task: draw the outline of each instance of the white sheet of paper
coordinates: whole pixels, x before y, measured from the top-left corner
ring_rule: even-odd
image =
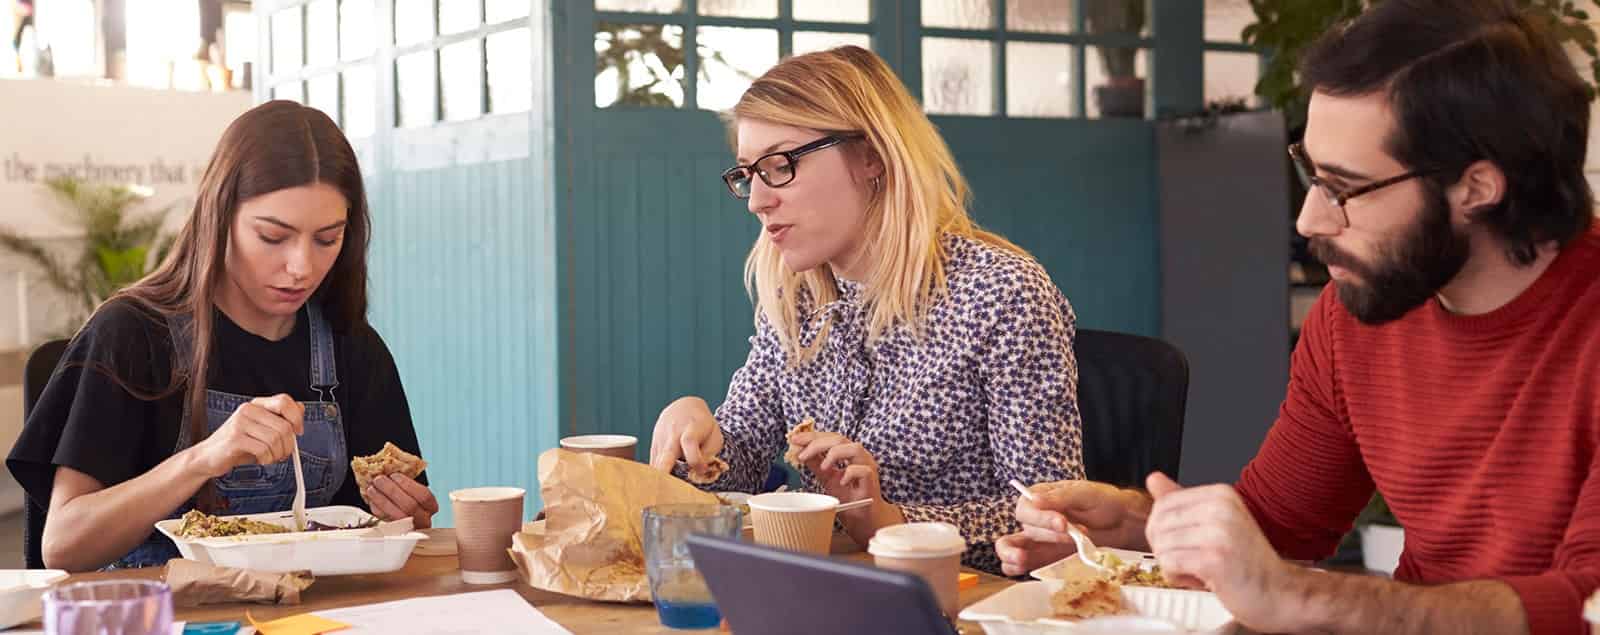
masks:
[[[339,635],[371,635],[395,633],[408,633],[418,635],[460,635],[486,633],[509,635],[573,635],[569,631],[541,613],[514,591],[504,589],[490,591],[411,599],[339,609],[316,611],[315,615],[350,624],[352,629],[339,631]]]

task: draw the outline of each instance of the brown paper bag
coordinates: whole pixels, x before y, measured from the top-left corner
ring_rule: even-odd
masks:
[[[526,583],[536,588],[601,601],[650,602],[642,545],[642,509],[653,505],[677,503],[719,504],[717,497],[646,464],[590,453],[575,453],[555,448],[541,455],[537,464],[546,520],[529,524],[513,539],[512,557]]]
[[[315,580],[309,571],[282,573],[268,573],[249,570],[221,567],[184,559],[171,559],[167,565],[166,581],[171,589],[174,606],[193,607],[209,604],[240,602],[252,602],[264,604],[300,604],[300,593],[310,587]]]

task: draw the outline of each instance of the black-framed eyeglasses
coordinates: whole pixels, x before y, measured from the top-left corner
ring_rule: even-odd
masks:
[[[804,155],[831,147],[852,139],[861,138],[862,134],[839,134],[826,136],[791,150],[775,152],[764,155],[747,165],[733,167],[722,173],[721,177],[731,194],[739,199],[748,199],[751,194],[752,179],[758,176],[767,186],[775,188],[783,187],[793,181],[797,172],[798,158]]]
[[[1342,189],[1329,183],[1317,175],[1315,165],[1305,151],[1302,144],[1296,143],[1288,146],[1288,152],[1296,172],[1303,186],[1310,190],[1319,190],[1329,203],[1339,210],[1343,227],[1349,227],[1349,221],[1345,207],[1350,200],[1405,181],[1430,174],[1437,171],[1430,169],[1410,171],[1396,176],[1353,187]]]

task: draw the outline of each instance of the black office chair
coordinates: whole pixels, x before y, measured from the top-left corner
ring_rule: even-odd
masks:
[[[1143,488],[1145,476],[1157,469],[1177,480],[1180,460],[1189,373],[1186,356],[1174,346],[1159,339],[1114,332],[1080,329],[1076,335],[1075,352],[1079,370],[1078,405],[1083,423],[1083,456],[1087,479],[1123,486]]]
[[[40,345],[29,357],[26,363],[23,381],[23,416],[24,422],[40,397],[67,347],[68,340],[53,340]],[[34,500],[31,495],[25,494],[24,514],[25,526],[23,535],[25,566],[30,569],[45,569],[42,557],[42,537],[47,509]]]

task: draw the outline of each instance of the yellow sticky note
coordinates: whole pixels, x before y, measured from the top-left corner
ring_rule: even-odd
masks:
[[[280,619],[268,622],[258,622],[247,612],[247,618],[261,635],[319,635],[349,628],[349,625],[310,614],[303,614]]]
[[[967,589],[976,587],[978,585],[979,579],[978,575],[974,573],[960,573],[958,577],[958,589]]]

